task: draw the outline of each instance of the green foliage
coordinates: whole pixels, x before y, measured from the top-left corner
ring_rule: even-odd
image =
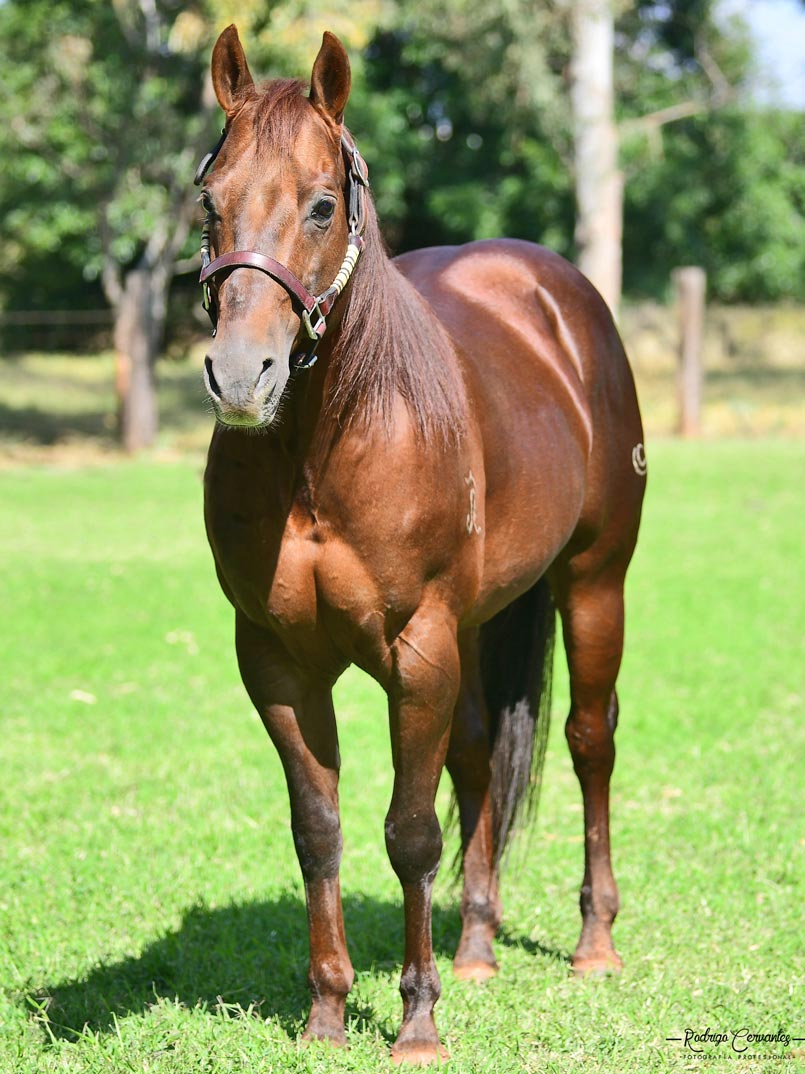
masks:
[[[306,74],[325,25],[341,34],[352,51],[355,83],[347,118],[370,164],[378,210],[393,250],[505,234],[540,241],[572,258],[574,214],[568,86],[571,46],[566,2],[509,0],[491,6],[479,0],[432,1],[331,0],[326,13],[301,13],[295,0],[277,3],[156,0],[151,6],[125,0],[7,0],[0,5],[0,44],[10,116],[0,131],[0,209],[4,222],[4,259],[0,271],[0,305],[20,307],[98,306],[103,265],[126,271],[175,217],[177,200],[186,196],[196,159],[220,122],[216,107],[202,104],[212,41],[226,21],[237,19],[256,75]],[[624,124],[623,161],[627,176],[624,239],[626,289],[634,294],[662,294],[672,266],[693,261],[706,265],[712,295],[728,300],[760,301],[803,294],[803,162],[797,115],[752,113],[739,95],[752,61],[741,23],[716,20],[712,0],[643,1],[621,6],[616,39],[618,114]],[[716,79],[736,91],[731,106],[645,133],[634,120],[686,100],[708,105]]]
[[[368,94],[396,100],[399,131],[396,144],[384,145],[381,197],[386,173],[399,170],[406,176],[404,216],[398,207],[392,222],[391,239],[396,250],[505,234],[544,242],[570,255],[574,201],[570,177],[562,158],[569,146],[567,103],[562,84],[562,70],[568,56],[564,20],[546,5],[537,9],[519,4],[493,9],[474,0],[449,5],[401,4],[395,28],[378,33],[365,53],[365,66]]]
[[[378,33],[365,53],[367,108],[361,85],[349,112],[352,125],[377,159],[373,172],[382,218],[395,250],[504,234],[541,242],[572,258],[574,212],[567,77],[571,49],[565,5],[516,2],[490,8],[476,0],[458,0],[450,5],[401,3],[396,28]],[[664,296],[674,266],[699,263],[708,270],[710,295],[724,300],[757,302],[805,295],[802,150],[798,116],[781,112],[761,113],[737,104],[710,109],[712,99],[740,98],[752,61],[745,29],[738,19],[722,24],[710,0],[683,0],[667,5],[647,1],[624,6],[617,23],[616,64],[618,113],[624,129],[622,157],[625,170],[624,267],[626,288],[632,295]],[[699,116],[659,127],[641,126],[641,117],[682,103],[701,110]]]
[[[634,43],[618,50],[619,110],[623,120],[622,159],[626,175],[624,246],[624,284],[632,295],[661,295],[669,287],[670,270],[681,264],[700,264],[707,270],[709,292],[722,300],[752,302],[805,296],[805,224],[803,218],[805,175],[799,115],[776,110],[760,110],[747,103],[745,82],[752,69],[751,44],[741,20],[715,21],[711,0],[674,4],[669,16],[656,20],[657,4],[638,3],[619,21],[623,39]],[[703,105],[699,113],[658,128],[629,121],[685,100]],[[649,64],[641,41],[648,22],[655,44]],[[712,110],[706,106],[714,93],[726,100]],[[709,66],[706,79],[696,57]]]
[[[750,112],[731,107],[716,114],[684,120],[663,133],[663,153],[646,159],[645,149],[639,149],[628,161],[630,173],[625,244],[626,285],[635,294],[661,291],[673,266],[685,263],[700,264],[707,270],[710,292],[727,301],[755,302],[786,297],[805,298],[805,157],[801,136],[801,116],[779,112]]]
[[[200,47],[188,48],[176,37],[183,5],[167,0],[154,4],[152,17],[132,3],[89,0],[77,3],[9,0],[0,6],[0,37],[14,114],[0,134],[0,149],[7,164],[0,187],[0,206],[9,242],[0,285],[16,306],[98,303],[97,285],[106,256],[118,267],[132,265],[158,230],[166,227],[176,209],[176,176],[189,174],[201,127],[210,121],[199,109],[205,63]]]
[[[4,733],[0,865],[0,1069],[15,1074],[93,1074],[146,1070],[154,1074],[392,1071],[387,1048],[401,1017],[398,986],[403,939],[401,897],[382,842],[393,772],[380,690],[352,672],[341,682],[336,700],[343,763],[341,798],[345,840],[343,882],[347,935],[358,976],[348,1005],[349,1052],[297,1045],[307,1005],[304,898],[289,828],[287,793],[280,763],[238,680],[230,608],[220,593],[203,533],[198,464],[172,462],[71,469],[44,467],[0,472],[0,497],[16,509],[0,515]],[[453,981],[450,964],[458,934],[458,894],[444,869],[437,879],[434,938],[443,991],[436,1018],[459,1074],[660,1072],[710,1068],[667,1040],[690,1026],[802,1034],[802,997],[805,979],[801,926],[805,871],[801,800],[803,664],[796,642],[805,634],[803,578],[790,568],[800,554],[802,443],[755,441],[707,445],[665,442],[649,448],[650,483],[641,537],[628,585],[627,634],[613,792],[615,870],[623,903],[614,934],[626,966],[620,979],[573,981],[566,962],[579,933],[578,891],[583,865],[581,799],[562,733],[567,681],[560,665],[540,816],[531,841],[516,849],[503,878],[504,923],[497,949],[502,974],[484,986]],[[723,1061],[736,1074],[791,1074],[802,1067],[801,1044],[791,1044],[786,1059]]]

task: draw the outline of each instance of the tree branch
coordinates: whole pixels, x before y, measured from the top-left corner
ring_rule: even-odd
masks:
[[[735,91],[706,47],[699,43],[695,50],[696,59],[710,82],[713,91],[709,98],[683,101],[636,118],[623,121],[620,125],[620,132],[625,133],[642,130],[652,132],[665,125],[695,115],[722,107],[734,97]]]
[[[734,97],[735,93],[734,88],[726,78],[708,49],[703,44],[697,44],[695,52],[697,60],[709,79],[713,88],[713,94],[710,101],[710,106],[714,108],[722,106]]]
[[[619,127],[620,131],[625,134],[637,130],[653,130],[666,124],[680,120],[700,113],[708,109],[708,103],[704,101],[687,100],[646,114],[642,116],[622,121]]]
[[[159,15],[154,0],[139,0],[138,5],[144,20],[146,39],[146,47],[148,52],[153,55],[157,53],[160,47],[161,27]]]
[[[174,262],[173,268],[173,272],[175,276],[183,275],[198,272],[201,266],[200,256],[197,253],[192,256]]]

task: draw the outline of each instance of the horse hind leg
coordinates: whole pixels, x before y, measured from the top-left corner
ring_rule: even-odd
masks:
[[[461,905],[462,930],[453,965],[455,975],[461,979],[483,979],[496,975],[498,967],[493,950],[493,940],[501,919],[501,909],[493,841],[493,826],[490,792],[491,767],[490,717],[485,701],[478,665],[478,633],[474,630],[470,635],[461,639],[461,687],[452,725],[446,764],[453,782],[460,826],[463,881]]]
[[[555,613],[547,581],[542,579],[474,633],[461,639],[461,689],[452,727],[447,764],[454,783],[461,825],[464,881],[461,909],[463,928],[453,969],[460,978],[486,978],[498,972],[492,945],[502,914],[498,888],[499,862],[524,806],[535,807],[548,727]]]
[[[585,863],[580,902],[583,928],[571,963],[578,974],[619,971],[623,964],[612,943],[611,929],[619,907],[619,898],[611,864],[609,819],[609,786],[615,758],[614,735],[617,724],[618,704],[615,686],[623,649],[623,585],[625,569],[611,569],[590,579],[579,575],[571,582],[561,577],[554,587],[562,620],[570,679],[571,708],[566,724],[566,737],[583,796]]]

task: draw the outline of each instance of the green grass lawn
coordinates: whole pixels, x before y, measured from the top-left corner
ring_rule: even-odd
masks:
[[[348,1052],[297,1045],[307,1006],[305,917],[281,767],[239,683],[232,644],[232,613],[219,592],[202,531],[200,465],[188,460],[74,468],[22,467],[0,473],[2,703],[0,905],[0,1073],[384,1071],[402,1009],[397,991],[403,934],[398,885],[384,854],[383,822],[392,783],[385,713],[378,688],[352,672],[337,687],[342,741],[345,915],[357,980],[348,1004]],[[581,800],[561,733],[567,688],[560,664],[540,816],[530,840],[516,847],[505,870],[499,978],[482,985],[452,981],[450,962],[458,935],[457,892],[446,868],[438,881],[433,933],[444,990],[436,1015],[456,1072],[786,1071],[805,1068],[805,1042],[760,1047],[781,1057],[766,1060],[698,1058],[674,1041],[686,1028],[805,1035],[805,756],[802,547],[804,443],[757,441],[653,445],[644,529],[629,583],[626,656],[620,682],[621,712],[613,803],[614,861],[623,903],[614,938],[626,964],[619,979],[572,980],[568,961],[579,931],[578,892],[582,866]]]

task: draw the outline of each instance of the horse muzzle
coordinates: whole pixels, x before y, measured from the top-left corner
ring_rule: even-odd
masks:
[[[288,379],[287,361],[283,375],[280,362],[271,358],[265,358],[257,371],[251,363],[225,361],[209,355],[205,359],[203,376],[205,387],[213,405],[217,419],[224,425],[236,427],[264,427],[270,425],[277,413],[281,397]]]

